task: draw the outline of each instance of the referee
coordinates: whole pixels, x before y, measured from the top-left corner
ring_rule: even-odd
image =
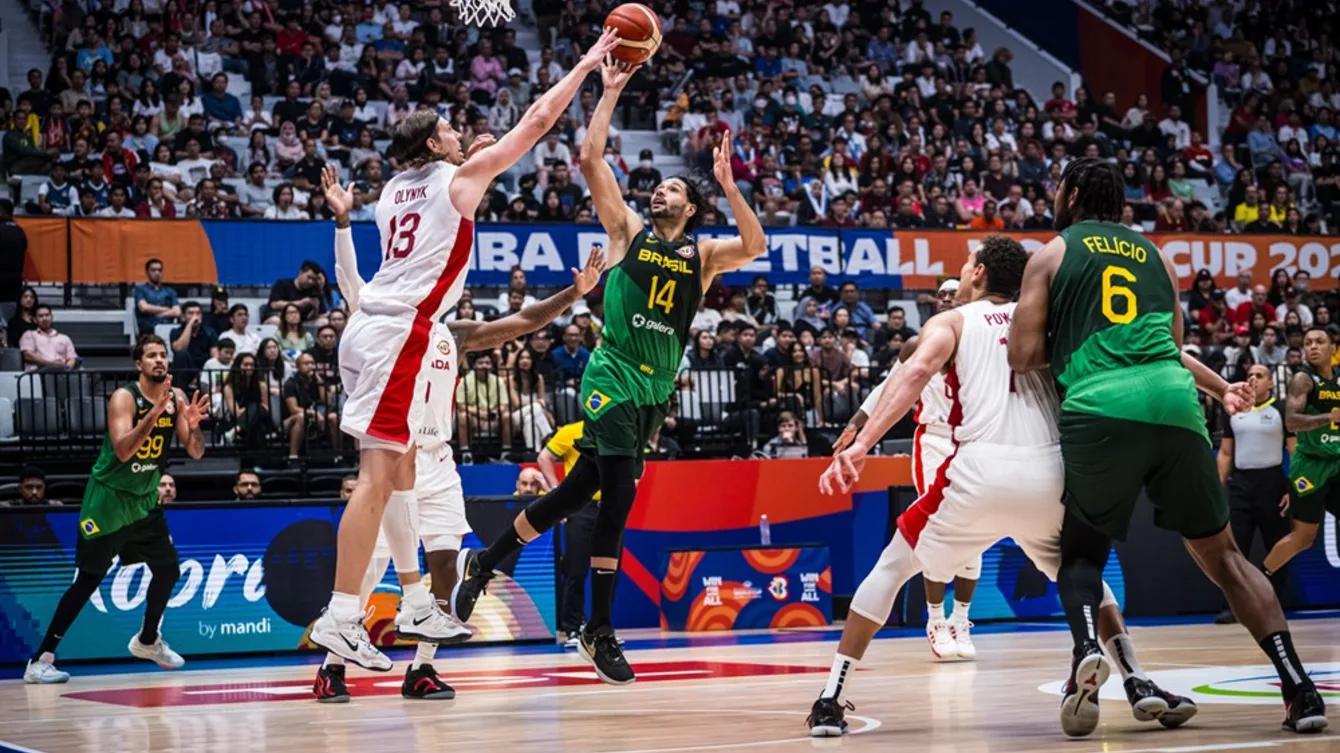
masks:
[[[1283,466],[1286,451],[1291,454],[1297,439],[1286,430],[1282,407],[1276,400],[1270,367],[1255,363],[1248,368],[1247,384],[1254,390],[1255,405],[1252,411],[1232,416],[1224,422],[1225,430],[1218,456],[1219,476],[1228,489],[1232,533],[1243,555],[1249,557],[1255,532],[1260,531],[1266,552],[1290,531],[1290,523],[1286,516],[1289,498],[1289,482]],[[1233,624],[1237,620],[1228,608],[1215,619],[1217,624]],[[1285,573],[1277,572],[1271,577],[1276,593],[1280,592],[1285,582]]]
[[[590,565],[592,540],[598,514],[598,504],[586,506],[566,519],[563,528],[563,549],[561,566],[562,586],[560,595],[558,628],[564,635],[565,648],[576,649],[586,612],[586,583]],[[570,472],[580,455],[574,444],[584,435],[584,421],[578,421],[559,428],[547,442],[537,458],[537,463],[550,490],[559,484],[556,467],[562,464],[565,474]],[[593,501],[600,503],[600,492],[593,495]]]

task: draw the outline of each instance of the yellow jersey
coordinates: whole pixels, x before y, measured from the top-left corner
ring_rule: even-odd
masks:
[[[575,442],[583,436],[584,422],[578,421],[559,428],[546,444],[545,449],[553,455],[562,461],[565,471],[565,475],[570,474],[581,453],[575,448]],[[601,498],[598,491],[592,498],[597,501]]]

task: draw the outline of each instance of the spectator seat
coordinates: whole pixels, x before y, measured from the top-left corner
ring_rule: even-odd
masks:
[[[17,419],[17,428],[22,435],[35,437],[54,437],[60,435],[60,402],[54,399],[38,398],[20,398],[18,404]]]

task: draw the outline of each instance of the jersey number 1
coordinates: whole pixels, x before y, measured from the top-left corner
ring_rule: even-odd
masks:
[[[1129,324],[1137,317],[1137,299],[1134,291],[1122,285],[1120,281],[1135,282],[1137,278],[1134,274],[1125,268],[1113,265],[1105,268],[1102,274],[1102,313],[1113,324]],[[1114,304],[1115,299],[1124,299],[1123,311],[1118,313]],[[1120,278],[1116,282],[1113,278]]]
[[[669,278],[665,283],[661,284],[658,276],[652,276],[647,308],[653,309],[658,307],[662,308],[665,314],[669,315],[674,306],[674,297],[677,281]]]
[[[407,213],[398,217],[393,215],[390,220],[384,260],[403,258],[412,253],[415,243],[415,237],[420,221],[420,215],[416,213]]]

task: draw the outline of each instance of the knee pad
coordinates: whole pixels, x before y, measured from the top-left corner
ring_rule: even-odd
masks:
[[[440,534],[436,535],[428,536],[422,538],[423,547],[425,552],[449,551],[458,551],[462,548],[463,536],[452,534]]]
[[[396,491],[391,494],[382,518],[382,529],[397,573],[419,572],[417,521],[417,505],[413,491]]]
[[[910,578],[920,570],[920,565],[912,549],[900,533],[895,533],[894,538],[884,550],[875,566],[862,581],[852,599],[850,606],[851,611],[882,626],[888,620],[897,594]]]
[[[956,577],[968,580],[976,581],[980,579],[982,567],[982,558],[980,555],[960,569]]]

